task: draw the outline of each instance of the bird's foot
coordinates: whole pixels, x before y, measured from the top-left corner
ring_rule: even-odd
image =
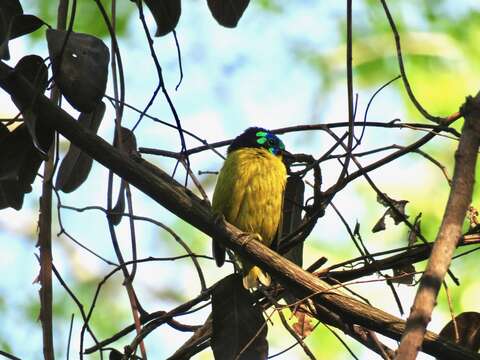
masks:
[[[256,233],[248,233],[244,232],[239,235],[239,238],[241,242],[241,246],[245,246],[253,239],[258,241],[263,242],[263,240],[260,234]]]

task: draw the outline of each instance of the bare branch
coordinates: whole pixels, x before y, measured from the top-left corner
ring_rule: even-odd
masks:
[[[445,275],[449,267],[453,253],[461,236],[461,229],[467,210],[472,198],[475,171],[475,167],[480,140],[480,92],[475,99],[469,97],[463,108],[463,113],[465,117],[465,121],[457,151],[455,155],[455,167],[450,194],[441,225],[426,268],[416,295],[398,351],[398,360],[414,359],[420,349],[424,335],[436,302],[437,295]]]

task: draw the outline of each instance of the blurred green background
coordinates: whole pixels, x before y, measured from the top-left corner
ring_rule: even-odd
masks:
[[[179,68],[175,44],[172,34],[154,41],[167,87],[185,128],[210,142],[234,137],[249,126],[258,125],[273,129],[293,125],[347,121],[345,46],[346,12],[344,2],[265,0],[251,2],[236,29],[224,29],[212,18],[205,1],[186,1],[182,2],[182,15],[176,29],[181,50],[184,78],[178,90]],[[465,97],[478,91],[480,63],[478,41],[480,37],[480,4],[473,0],[455,1],[445,0],[415,1],[391,1],[390,9],[400,32],[406,71],[414,92],[421,104],[435,115],[446,116],[458,110]],[[41,328],[38,318],[38,285],[33,283],[38,273],[35,245],[40,182],[37,178],[32,194],[27,195],[22,211],[4,210],[0,212],[0,273],[7,274],[0,284],[0,348],[24,359],[42,358]],[[399,74],[393,36],[379,0],[354,1],[353,24],[354,91],[358,94],[357,120],[362,120],[369,100],[378,88]],[[394,199],[409,200],[406,210],[412,221],[418,213],[422,212],[422,230],[428,240],[434,240],[448,194],[448,184],[439,168],[418,154],[410,154],[370,174],[380,189]],[[134,3],[118,2],[117,27],[126,80],[126,102],[141,109],[148,103],[158,80]],[[190,259],[173,262],[152,262],[139,266],[135,287],[143,306],[149,311],[168,310],[198,294],[200,288]],[[367,183],[358,178],[336,197],[334,202],[352,228],[359,222],[361,234],[369,250],[373,252],[407,245],[408,229],[387,220],[387,231],[373,234],[371,229],[384,211]],[[62,234],[54,239],[54,263],[79,299],[88,307],[92,300],[97,284],[112,268]],[[326,256],[330,265],[359,255],[334,210],[330,207],[306,242],[304,263],[308,266],[321,256]],[[90,323],[99,339],[107,337],[132,322],[126,293],[119,274],[106,283]],[[61,213],[63,225],[72,237],[109,260],[115,260],[104,215],[97,211],[76,212],[63,209]],[[381,92],[374,100],[368,114],[368,121],[426,122],[410,103],[400,81],[396,81]],[[82,324],[78,310],[69,295],[54,280],[55,348],[58,358],[65,358],[70,317],[75,314],[70,359],[78,359],[79,337]],[[210,240],[134,189],[134,208],[137,215],[149,216],[170,226],[199,254],[210,254]],[[448,278],[455,312],[480,310],[476,296],[480,290],[475,273],[479,255],[474,253],[453,262],[452,270],[462,283],[458,288]],[[139,257],[180,255],[185,252],[167,233],[146,222],[136,222]],[[107,171],[97,163],[85,185],[72,194],[61,194],[62,204],[81,207],[106,204]],[[179,151],[180,147],[176,132],[145,118],[135,133],[140,146]],[[422,131],[367,128],[359,151],[395,144],[406,145],[423,135]],[[163,359],[172,354],[190,336],[163,326],[147,337],[146,348],[152,359]],[[286,134],[282,138],[290,151],[310,153],[318,159],[332,144],[332,139],[322,131]],[[322,324],[305,340],[319,358],[338,360],[352,358],[341,344]],[[100,36],[111,45],[93,0],[79,0],[74,30]],[[381,281],[354,285],[352,289],[367,297],[373,305],[400,316],[389,288]],[[43,28],[33,34],[10,42],[11,65],[27,54],[48,55]],[[439,137],[422,149],[446,166],[451,177],[456,140],[448,137]],[[24,11],[38,16],[51,25],[56,23],[56,0],[22,0]],[[270,356],[294,342],[275,317],[269,330]],[[203,152],[190,158],[193,171],[218,171],[223,160],[211,152]],[[438,332],[450,318],[443,289],[430,328]],[[175,122],[164,98],[160,93],[148,113],[168,122]],[[209,285],[231,272],[231,268],[218,269],[211,261],[201,259]],[[334,159],[322,164],[325,189],[336,181],[341,167]],[[118,228],[119,238],[126,259],[131,258],[128,222],[124,220]],[[113,108],[108,109],[99,133],[109,141],[113,138]],[[400,285],[397,290],[407,313],[415,293],[415,287]],[[7,94],[0,92],[1,117],[13,116],[17,113]],[[350,339],[344,339],[361,360],[376,356]],[[144,156],[171,174],[176,162],[160,157]],[[180,320],[186,323],[201,324],[209,313],[208,309]],[[198,175],[210,196],[215,182],[215,175]],[[298,346],[277,359],[305,359],[302,351]],[[123,124],[131,128],[138,119],[138,113],[126,110]],[[133,336],[128,336],[114,344],[119,349],[129,343]],[[156,24],[146,10],[148,27],[153,34]],[[195,359],[212,359],[212,353],[207,349]],[[361,159],[364,166],[386,153]],[[184,172],[178,171],[175,178],[183,182]],[[189,148],[200,144],[187,138]],[[55,214],[54,232],[60,228]],[[62,151],[66,150],[68,142],[62,141]],[[110,83],[106,93],[114,94]],[[477,206],[478,196],[476,191],[473,204]],[[394,349],[395,342],[385,340]],[[66,104],[71,114],[78,114]],[[86,346],[93,344],[87,337]],[[86,358],[98,359],[98,354]]]

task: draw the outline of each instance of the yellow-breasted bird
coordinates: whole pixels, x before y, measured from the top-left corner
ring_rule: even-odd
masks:
[[[286,168],[282,160],[282,155],[285,150],[283,142],[276,136],[267,130],[257,127],[251,127],[234,139],[227,152],[227,157],[219,174],[212,201],[212,206],[215,213],[223,215],[227,221],[245,232],[259,235],[259,240],[269,247],[275,237],[281,221],[283,198],[286,182]],[[271,281],[270,276],[244,259],[240,259],[243,270],[243,284],[246,289],[258,288],[259,282],[268,287]],[[212,245],[214,257],[218,266],[222,266],[225,260],[225,250],[215,239]]]

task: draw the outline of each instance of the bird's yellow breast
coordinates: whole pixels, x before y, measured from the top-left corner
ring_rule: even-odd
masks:
[[[266,244],[270,245],[276,234],[280,222],[282,209],[283,197],[286,181],[286,169],[280,157],[272,154],[267,150],[262,148],[241,148],[230,153],[225,161],[218,178],[212,201],[213,210],[225,216],[226,220],[236,226],[243,231],[251,233],[258,233]]]

